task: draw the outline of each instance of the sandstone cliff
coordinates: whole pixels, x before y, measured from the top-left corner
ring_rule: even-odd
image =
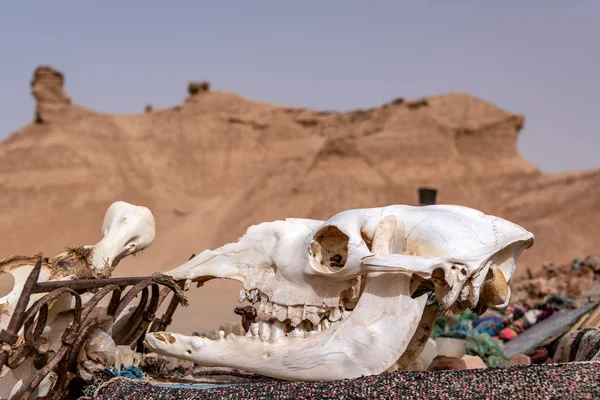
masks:
[[[522,256],[521,273],[527,265],[534,267],[547,260],[562,262],[598,250],[600,215],[600,170],[547,175],[519,156],[516,144],[525,119],[466,94],[454,93],[409,101],[400,98],[375,108],[342,113],[276,106],[248,100],[234,94],[211,91],[207,83],[190,84],[188,99],[175,107],[126,116],[97,113],[71,103],[62,86],[63,75],[47,67],[37,68],[31,87],[37,102],[35,120],[0,144],[0,224],[6,232],[0,244],[0,257],[11,254],[58,253],[66,245],[94,243],[99,239],[101,222],[107,206],[117,199],[148,206],[157,217],[157,238],[144,255],[126,261],[117,271],[118,275],[140,275],[171,268],[186,260],[190,254],[237,239],[250,224],[288,217],[326,218],[345,208],[417,203],[418,186],[438,187],[438,202],[471,206],[519,223],[536,235],[536,244]],[[206,318],[187,330],[209,325],[216,320],[233,318],[237,284],[212,282],[194,292],[207,305]]]

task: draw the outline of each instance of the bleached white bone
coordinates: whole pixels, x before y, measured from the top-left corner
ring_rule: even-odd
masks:
[[[108,278],[119,261],[148,247],[153,241],[155,234],[155,219],[148,208],[119,201],[112,204],[106,212],[102,228],[102,238],[96,245],[70,249],[60,254],[53,259],[43,262],[38,282],[92,278]],[[14,286],[10,293],[0,299],[0,330],[7,327],[18,300],[23,290],[24,285],[39,257],[12,256],[0,261],[0,272],[10,273],[14,280]],[[56,351],[60,348],[62,333],[71,324],[73,316],[69,311],[75,306],[71,295],[63,295],[52,304],[48,311],[47,328],[45,332],[48,336],[51,350]],[[35,370],[29,358],[14,371],[5,366],[0,373],[0,386],[12,388],[16,396],[24,389],[33,377],[28,370]],[[35,294],[30,297],[29,306],[46,294]],[[108,295],[98,306],[97,311],[106,306],[110,298]],[[40,387],[46,391],[50,383],[47,378]],[[94,294],[84,294],[82,298],[84,302]],[[120,318],[127,318],[124,312]]]
[[[273,317],[297,327],[282,337],[277,326],[277,340],[263,340],[252,335],[214,341],[204,338],[162,332],[146,335],[146,346],[159,353],[191,360],[201,365],[239,368],[265,375],[288,380],[330,380],[382,373],[400,359],[415,334],[426,338],[433,324],[420,324],[429,293],[412,298],[411,279],[416,277],[433,285],[436,301],[453,311],[478,306],[481,286],[492,278],[489,270],[500,271],[506,283],[510,282],[518,255],[533,244],[533,235],[517,225],[466,207],[444,205],[417,207],[399,205],[379,208],[351,210],[340,213],[325,222],[302,219],[290,219],[253,226],[236,242],[212,251],[208,250],[168,273],[174,278],[203,282],[217,277],[242,281],[247,295],[239,298],[268,299],[261,309],[272,310]],[[494,283],[487,285],[492,293],[486,299],[504,299],[511,294]],[[408,356],[398,364],[403,365],[418,356],[423,346],[413,345]],[[301,325],[291,319],[298,308],[303,309]],[[339,321],[337,306],[341,308],[343,318]],[[496,307],[500,304],[483,304]]]

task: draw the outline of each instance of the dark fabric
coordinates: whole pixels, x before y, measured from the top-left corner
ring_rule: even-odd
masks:
[[[380,375],[333,382],[275,382],[242,384],[216,388],[196,389],[167,388],[122,378],[115,378],[100,388],[93,399],[97,400],[128,399],[143,400],[158,399],[334,399],[458,399],[462,400],[489,399],[600,399],[600,363],[582,363],[524,365],[474,370],[452,371],[384,373]]]
[[[576,357],[579,350],[581,340],[586,333],[592,330],[593,329],[584,329],[579,331],[578,331],[574,338],[572,343],[571,346],[569,358],[569,362],[572,362],[576,361]]]
[[[581,330],[572,332],[562,337],[558,342],[552,358],[557,363],[573,361],[575,362],[592,361],[600,361],[600,329],[596,328],[586,328]]]

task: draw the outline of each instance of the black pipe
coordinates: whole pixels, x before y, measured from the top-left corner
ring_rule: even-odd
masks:
[[[418,189],[419,193],[419,204],[422,206],[431,205],[435,205],[436,203],[436,198],[437,190],[433,188],[420,188]]]

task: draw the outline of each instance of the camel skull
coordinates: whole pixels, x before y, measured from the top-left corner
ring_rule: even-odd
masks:
[[[294,219],[264,223],[251,227],[238,241],[214,250],[207,250],[166,274],[177,280],[203,282],[216,278],[239,280],[244,285],[239,298],[258,305],[259,322],[252,324],[245,336],[230,335],[216,340],[164,332],[146,335],[146,346],[159,353],[193,361],[201,365],[232,367],[287,380],[323,380],[342,379],[381,373],[396,363],[405,352],[416,358],[432,327],[431,316],[435,319],[436,304],[456,312],[468,308],[501,307],[507,305],[510,296],[509,283],[520,253],[533,244],[533,234],[510,222],[466,207],[441,205],[421,207],[395,205],[389,207],[351,210],[340,213],[326,221]]]

